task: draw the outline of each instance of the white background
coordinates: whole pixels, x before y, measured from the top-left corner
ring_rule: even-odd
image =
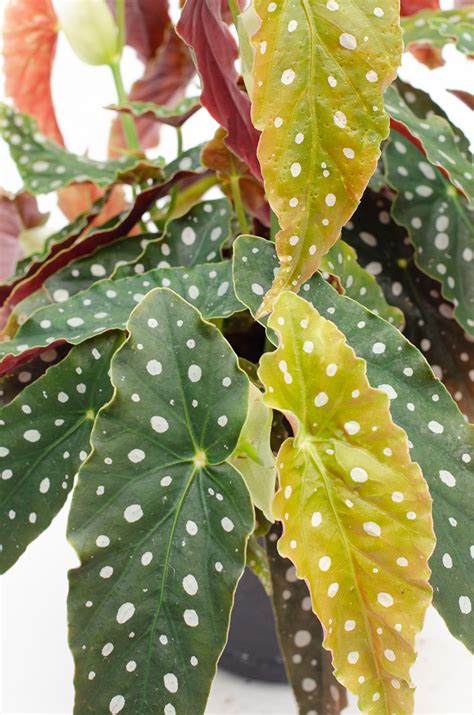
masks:
[[[31,545],[12,570],[1,579],[1,612],[2,644],[0,670],[0,705],[2,713],[71,713],[73,705],[73,662],[67,647],[67,622],[66,618],[67,570],[77,564],[77,558],[65,538],[67,511],[63,510],[46,533]],[[102,108],[116,99],[108,68],[93,68],[80,63],[60,37],[53,78],[53,90],[59,120],[68,148],[78,153],[88,152],[92,158],[105,158],[107,135],[112,113]],[[417,685],[416,714],[472,714],[472,661],[466,649],[450,635],[437,613],[432,608],[428,614],[425,627],[417,642],[418,658],[411,675]],[[284,686],[249,683],[220,671],[216,679],[206,715],[297,715],[290,689]],[[474,131],[471,114],[463,104],[446,93],[447,86],[473,92],[472,71],[458,53],[448,48],[445,55],[450,59],[446,67],[431,72],[410,58],[405,58],[403,77],[428,90],[473,141]],[[187,123],[185,131],[185,147],[193,145],[211,136],[216,124],[202,110]],[[0,186],[11,191],[17,191],[22,185],[4,143],[0,139]],[[175,157],[176,143],[173,128],[164,128],[159,152],[169,160]],[[141,74],[141,66],[132,51],[126,50],[124,73],[127,85]],[[40,197],[41,208],[53,211],[49,228],[59,227],[65,221],[50,197]],[[352,700],[345,713],[359,712]],[[0,24],[6,1],[0,0]],[[0,100],[4,98],[3,82],[0,78]]]

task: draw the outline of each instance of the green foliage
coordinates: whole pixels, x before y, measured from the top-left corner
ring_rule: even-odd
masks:
[[[93,708],[114,712],[112,705],[123,702],[132,713],[203,712],[218,658],[225,644],[234,591],[245,564],[246,542],[254,524],[250,498],[241,475],[227,462],[238,441],[247,410],[248,379],[238,366],[235,354],[215,327],[201,320],[197,311],[167,288],[151,291],[130,316],[127,326],[129,337],[112,361],[113,399],[100,413],[92,435],[93,454],[81,469],[71,511],[68,537],[81,558],[81,567],[70,574],[70,641],[76,664],[76,712],[85,713]]]
[[[63,144],[48,86],[59,26],[53,8],[36,16],[33,0],[10,0],[5,33],[6,86],[16,108],[0,104],[0,130],[29,194],[52,194],[72,184],[79,215],[18,265],[0,286],[0,569],[5,572],[48,525],[73,491],[68,533],[81,565],[70,573],[69,612],[70,644],[75,660],[76,714],[202,715],[227,634],[237,585],[245,566],[255,571],[273,605],[282,652],[300,712],[339,715],[347,701],[344,685],[357,695],[361,709],[371,715],[412,714],[413,689],[408,672],[415,658],[414,641],[431,598],[453,634],[472,649],[472,492],[474,433],[464,416],[474,415],[471,347],[474,334],[472,167],[468,141],[426,93],[394,78],[402,50],[398,3],[277,3],[258,0],[243,13],[216,0],[188,0],[175,29],[164,1],[116,4],[117,50],[111,64],[118,96],[108,149],[118,157],[101,161],[73,154]],[[452,11],[428,10],[401,18],[405,45],[439,49],[451,41],[469,57],[473,54],[472,7]],[[0,268],[20,229],[28,226],[31,195],[0,195]],[[219,126],[211,141],[183,150],[184,124],[197,111],[208,110]],[[146,63],[146,71],[126,95],[119,62],[126,41]],[[175,126],[178,152],[165,167],[152,144],[172,130]],[[25,66],[34,70],[23,86],[10,89]],[[200,96],[188,85],[195,73],[193,58],[199,71]],[[239,50],[244,82],[235,71]]]

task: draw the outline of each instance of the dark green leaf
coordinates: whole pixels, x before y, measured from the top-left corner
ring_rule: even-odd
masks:
[[[115,390],[113,401],[100,413],[92,437],[93,453],[81,470],[72,505],[68,536],[80,556],[82,567],[70,573],[70,642],[76,663],[76,713],[127,711],[139,715],[203,712],[218,659],[226,640],[233,594],[245,564],[246,541],[253,528],[253,509],[242,476],[226,461],[235,447],[246,415],[248,382],[227,342],[215,327],[202,321],[197,311],[168,289],[151,291],[134,311],[127,325],[130,337],[112,361],[111,377]]]
[[[460,194],[439,171],[433,169],[416,147],[399,134],[391,141],[384,154],[387,180],[397,194],[392,206],[392,215],[396,222],[406,228],[415,247],[415,259],[418,267],[430,276],[441,282],[443,296],[455,304],[454,317],[470,334],[474,336],[474,282],[472,278],[472,263],[474,256],[474,213]]]
[[[281,524],[274,524],[266,538],[267,551],[270,568],[274,609],[279,640],[289,681],[294,693],[301,714],[314,713],[321,715],[338,715],[347,703],[346,691],[337,681],[334,676],[330,653],[323,648],[323,630],[312,608],[310,595],[305,581],[297,578],[294,565],[287,559],[280,556],[277,549],[277,541],[281,534]]]
[[[129,180],[162,179],[163,160],[157,159],[152,162],[134,157],[124,156],[117,160],[110,160],[102,162],[75,155],[69,152],[37,131],[37,122],[26,114],[16,113],[5,104],[0,104],[0,129],[9,146],[12,157],[16,163],[25,186],[32,194],[46,194],[73,183],[92,182],[102,188],[118,181],[126,184]]]
[[[8,405],[0,409],[0,501],[1,505],[0,528],[1,547],[0,552],[0,573],[4,572],[13,565],[29,544],[44,531],[62,507],[73,484],[77,470],[90,451],[90,435],[98,409],[110,398],[112,391],[108,375],[109,362],[120,341],[116,333],[90,341],[70,351],[64,360],[53,366],[41,377],[25,389]]]
[[[315,306],[321,314],[336,324],[358,356],[366,360],[368,377],[371,385],[385,391],[391,399],[391,413],[394,421],[407,432],[412,460],[418,462],[428,483],[433,501],[433,514],[437,545],[430,562],[432,570],[431,583],[434,589],[434,603],[453,634],[472,649],[474,645],[469,616],[474,596],[472,591],[471,520],[469,506],[472,501],[472,460],[474,453],[474,428],[466,423],[458,408],[440,381],[436,379],[423,357],[398,330],[351,299],[340,295],[318,275],[302,286],[301,295]],[[278,264],[273,245],[262,239],[241,236],[235,243],[234,258],[234,278],[237,295],[255,315],[261,300],[261,292],[268,289]],[[275,340],[271,332],[268,338]]]

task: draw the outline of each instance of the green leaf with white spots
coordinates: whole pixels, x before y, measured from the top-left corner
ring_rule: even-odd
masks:
[[[115,389],[112,401],[100,412],[92,436],[93,453],[81,469],[72,504],[68,535],[81,560],[81,567],[71,572],[69,603],[70,643],[75,659],[76,713],[119,712],[138,714],[203,713],[218,659],[226,640],[234,592],[245,565],[246,542],[253,528],[253,509],[243,478],[227,461],[235,447],[247,413],[248,379],[238,366],[235,354],[215,326],[202,321],[197,311],[171,291],[161,288],[150,293],[132,313],[127,326],[129,338],[112,360],[111,379]]]
[[[330,653],[322,645],[324,635],[321,625],[312,610],[308,588],[305,582],[297,578],[294,565],[288,560],[279,555],[277,548],[277,541],[281,535],[281,525],[277,522],[266,536],[266,544],[271,577],[273,605],[278,636],[288,678],[296,699],[300,713],[315,713],[327,715],[338,715],[347,704],[346,691],[334,677]]]
[[[46,305],[63,302],[72,296],[89,288],[103,278],[109,277],[125,263],[128,264],[142,254],[148,242],[154,238],[152,234],[145,234],[140,236],[132,235],[111,243],[98,249],[95,253],[72,262],[56,272],[44,282],[41,288],[16,305],[13,312],[14,318],[21,325],[35,310]]]
[[[226,198],[199,203],[183,216],[173,220],[168,223],[163,235],[148,244],[143,252],[132,265],[124,265],[115,272],[114,279],[158,268],[183,266],[190,267],[200,264],[216,262],[222,260],[222,247],[231,235],[231,207]]]
[[[46,350],[38,355],[29,360],[24,362],[8,373],[0,377],[0,406],[7,405],[23,390],[43,375],[50,366],[58,362],[67,354],[69,347],[65,345],[55,349]]]
[[[255,506],[260,509],[269,521],[273,521],[271,506],[275,490],[276,472],[275,459],[270,444],[273,416],[272,410],[267,407],[263,400],[262,394],[258,388],[251,383],[249,397],[248,414],[237,445],[235,452],[230,461],[238,470],[245,480]]]
[[[163,170],[166,179],[170,178],[175,173],[178,171],[188,171],[198,173],[205,173],[206,169],[201,163],[200,158],[204,144],[200,144],[182,152],[179,157],[165,166]]]
[[[403,314],[399,308],[389,305],[381,289],[378,285],[374,277],[359,264],[355,250],[344,241],[339,240],[322,260],[321,270],[338,277],[345,292],[348,296],[359,302],[397,327],[401,327],[404,322]]]
[[[474,177],[472,163],[472,156],[464,157],[458,149],[455,139],[455,135],[448,121],[434,114],[421,119],[415,114],[397,91],[396,87],[392,85],[385,92],[385,109],[395,121],[405,127],[414,138],[420,142],[426,154],[427,161],[420,162],[419,166],[426,179],[431,180],[436,172],[432,165],[443,168],[447,173],[451,182],[456,188],[460,189],[466,198],[472,203],[474,199]]]
[[[426,10],[401,19],[404,43],[408,46],[413,43],[428,44],[440,48],[449,43],[454,43],[459,51],[470,56],[474,55],[474,33],[472,27],[472,22],[474,18],[474,8],[469,7],[457,8],[453,10]]]
[[[410,107],[411,111],[419,118],[423,118],[435,115],[449,121],[449,117],[439,105],[433,100],[431,96],[424,91],[400,80],[398,77],[392,86],[396,87],[399,94]],[[471,154],[469,147],[470,145],[469,141],[460,128],[453,124],[450,124],[458,149],[465,158]]]
[[[322,258],[339,237],[341,228],[351,216],[377,165],[381,141],[388,135],[389,123],[383,108],[383,91],[395,77],[402,49],[398,2],[385,0],[375,10],[372,3],[361,2],[354,6],[332,1],[327,3],[295,2],[269,3],[265,0],[255,0],[255,10],[263,22],[252,39],[255,50],[253,73],[252,121],[262,131],[258,153],[268,199],[281,227],[275,240],[281,267],[270,293],[265,299],[261,312],[268,312],[280,291],[287,289],[295,290],[318,269]]]
[[[307,580],[314,610],[325,629],[324,646],[332,651],[336,678],[358,696],[360,710],[367,713],[413,712],[413,694],[409,671],[415,659],[414,642],[431,599],[428,560],[434,546],[430,496],[419,466],[410,460],[406,433],[391,420],[388,395],[369,386],[365,361],[357,357],[338,328],[307,301],[291,292],[282,292],[267,323],[279,336],[278,350],[262,355],[258,373],[266,389],[264,398],[269,406],[282,412],[293,426],[294,437],[285,440],[277,456],[280,487],[273,504],[274,517],[283,523],[283,533],[278,543],[279,553],[295,563],[297,577]]]
[[[187,299],[208,319],[228,316],[245,309],[234,293],[232,277],[232,264],[229,260],[209,265],[198,265],[191,268],[159,268],[143,274],[117,280],[108,279],[97,282],[87,290],[73,296],[66,301],[43,307],[35,311],[21,327],[13,340],[0,343],[0,360],[10,355],[17,355],[31,348],[47,346],[63,339],[74,346],[99,333],[114,329],[124,329],[130,313],[149,291],[157,287],[168,287]]]
[[[135,101],[117,105],[115,104],[110,105],[106,108],[122,112],[130,113],[135,117],[140,117],[144,115],[152,115],[157,121],[168,124],[172,126],[180,126],[193,114],[201,107],[199,97],[185,97],[173,106],[160,105],[150,102]]]
[[[344,227],[343,236],[356,250],[361,264],[373,274],[389,300],[397,305],[407,317],[404,332],[405,337],[422,351],[437,377],[442,380],[464,414],[472,420],[474,416],[474,382],[471,377],[474,373],[474,353],[471,339],[453,318],[453,307],[441,297],[439,284],[417,268],[413,259],[413,247],[404,228],[397,225],[390,217],[391,202],[385,196],[367,191],[349,226]]]
[[[474,574],[471,554],[472,536],[472,517],[469,506],[473,498],[474,428],[468,424],[445,388],[435,377],[420,352],[395,328],[351,299],[340,295],[318,275],[302,286],[302,295],[336,324],[358,356],[365,360],[370,384],[386,391],[391,399],[390,411],[394,420],[408,434],[412,459],[419,464],[428,483],[433,501],[433,515],[437,544],[430,562],[434,604],[446,622],[452,634],[474,651],[472,612]],[[255,315],[261,300],[253,291],[259,280],[260,290],[265,290],[271,283],[278,261],[271,243],[262,239],[241,237],[235,243],[234,278],[237,295]],[[273,331],[267,330],[269,340],[275,339]]]
[[[415,247],[415,260],[420,269],[441,282],[443,296],[455,304],[454,316],[467,332],[474,336],[474,282],[472,278],[472,263],[474,256],[474,212],[459,193],[442,174],[431,167],[416,147],[399,134],[394,137],[384,152],[384,158],[387,180],[397,194],[392,206],[392,215],[395,221],[406,228]]]
[[[110,160],[102,162],[72,154],[37,131],[37,122],[26,114],[17,113],[5,104],[0,104],[0,132],[8,145],[26,189],[33,194],[46,194],[73,183],[92,182],[99,187],[105,187],[116,182],[126,183],[150,179],[159,180],[163,178],[163,170],[164,163],[162,159],[150,161],[130,156],[124,156],[117,160]]]
[[[0,409],[0,573],[4,573],[13,565],[32,541],[47,528],[64,503],[73,485],[78,468],[90,452],[90,435],[98,409],[111,398],[112,390],[108,376],[110,359],[121,341],[116,333],[89,341],[72,350],[62,361],[50,367],[44,375],[28,386],[9,404]]]

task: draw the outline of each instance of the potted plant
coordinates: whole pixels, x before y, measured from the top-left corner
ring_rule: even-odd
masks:
[[[465,418],[472,415],[473,258],[472,205],[473,178],[466,139],[427,94],[396,79],[403,45],[431,67],[440,61],[440,50],[447,42],[472,55],[471,8],[442,12],[435,2],[402,2],[402,21],[397,3],[286,2],[187,0],[173,23],[166,0],[79,0],[52,5],[51,0],[8,0],[3,31],[4,74],[11,102],[0,106],[0,127],[25,186],[20,195],[0,195],[2,261],[0,370],[1,572],[10,569],[72,495],[67,535],[81,562],[69,575],[69,641],[75,662],[76,713],[203,714],[216,668],[227,641],[236,588],[246,566],[259,578],[272,604],[282,656],[301,713],[341,712],[349,689],[366,713],[413,713],[414,640],[432,601],[454,636],[472,647],[469,519],[473,434]],[[118,93],[107,161],[69,152],[55,114],[50,84],[58,32],[86,63],[109,66]],[[183,149],[181,128],[194,113],[207,111],[220,126],[204,145]],[[34,228],[45,223],[34,197],[54,192],[69,224],[39,241]],[[178,152],[171,164],[153,156],[162,123],[176,127]],[[133,47],[144,64],[144,77],[126,89],[121,72],[124,45]],[[201,93],[192,97],[188,86],[198,73]]]

